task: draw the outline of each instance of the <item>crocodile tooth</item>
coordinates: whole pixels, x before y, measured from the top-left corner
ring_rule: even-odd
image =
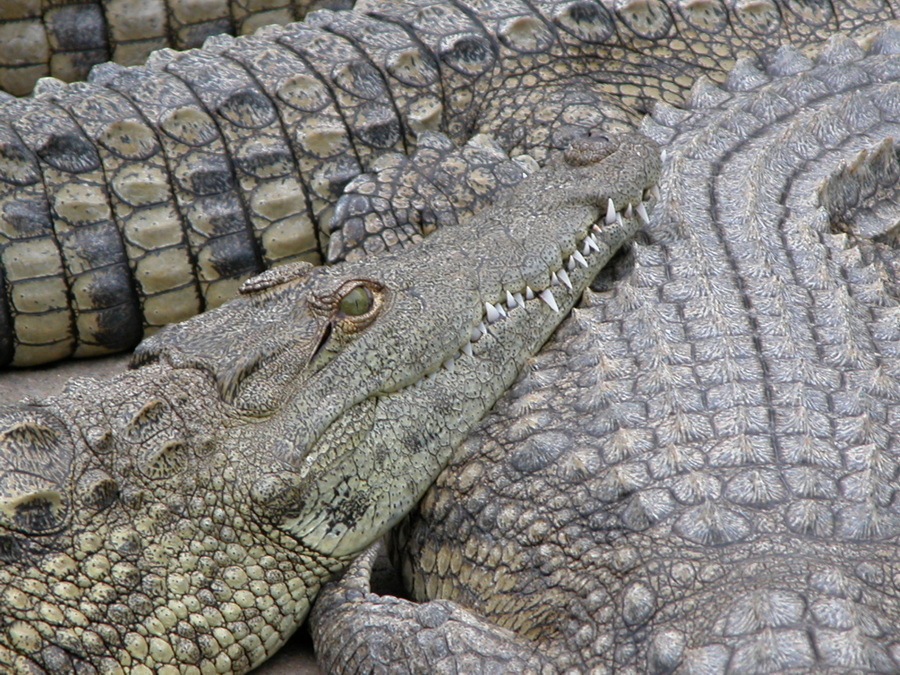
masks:
[[[485,309],[487,317],[488,323],[493,323],[501,318],[500,314],[497,310],[492,304],[485,302]]]
[[[605,219],[607,224],[610,225],[615,221],[616,209],[613,200],[609,197],[606,215]]]
[[[451,373],[455,371],[455,357],[451,357],[446,361],[444,362],[443,366]]]
[[[576,268],[576,263],[575,259],[574,254],[570,255],[567,261],[567,269],[568,271],[572,271]],[[576,249],[575,253],[578,253]]]
[[[555,312],[559,312],[559,309],[552,292],[549,288],[547,288],[540,292],[539,297]]]
[[[473,343],[469,342],[466,342],[461,349],[462,352],[467,356],[471,357],[473,356],[473,352],[471,344]]]
[[[573,288],[568,274],[564,269],[560,269],[557,273],[559,279],[570,291]]]
[[[581,252],[575,251],[572,257],[578,264],[587,269],[588,264]],[[587,247],[590,248],[590,246]]]
[[[480,326],[476,326],[471,329],[470,338],[470,342],[475,342],[479,340],[483,335],[483,333]]]
[[[625,212],[625,218],[629,219],[633,218],[634,212],[631,204],[628,204],[628,205]]]
[[[507,308],[512,309],[519,305],[518,304],[514,296],[506,289],[506,298]]]
[[[641,222],[644,226],[649,225],[649,218],[645,207],[643,202],[640,202],[636,209],[636,212]]]
[[[506,309],[503,306],[501,302],[499,302],[494,305],[495,310],[498,312],[501,317],[505,318],[507,315]]]
[[[586,237],[586,241],[589,247],[596,252],[600,252],[599,244],[593,234],[593,232]]]
[[[522,294],[521,293],[517,293],[513,296],[517,304],[517,306],[524,306],[525,302],[525,300]]]
[[[665,165],[667,158],[667,151],[666,149],[662,149],[660,154],[661,162],[664,166]]]
[[[655,200],[659,201],[661,198],[661,194],[658,185],[654,184],[650,190],[650,194]]]
[[[478,329],[480,332],[482,337],[483,336],[488,334],[488,330],[484,322],[483,321],[479,323]]]
[[[550,285],[558,285],[560,282],[556,272],[551,272],[550,279]]]
[[[535,295],[533,291],[530,287],[531,286],[526,286],[525,296],[526,300],[530,300],[534,299]]]
[[[433,373],[430,373],[426,376],[430,382],[434,380],[436,376],[436,372],[431,372]]]

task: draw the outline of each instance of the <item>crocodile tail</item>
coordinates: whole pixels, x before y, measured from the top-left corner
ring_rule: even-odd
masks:
[[[94,1],[85,3],[31,2],[9,2],[0,7],[0,89],[16,95],[28,95],[39,77],[51,76],[66,81],[84,80],[93,65],[112,60],[125,65],[141,64],[153,50],[168,48],[182,50],[199,47],[207,37],[221,33],[248,34],[267,24],[284,24],[302,19],[311,7],[347,8],[353,0],[255,0],[224,0],[214,3],[197,3],[190,0],[155,0],[140,2],[121,0]]]

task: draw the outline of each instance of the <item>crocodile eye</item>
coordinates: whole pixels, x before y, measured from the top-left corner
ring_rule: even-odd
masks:
[[[341,299],[340,306],[341,313],[347,316],[360,316],[365,314],[371,310],[373,305],[374,301],[371,291],[364,286],[358,285],[351,290]]]

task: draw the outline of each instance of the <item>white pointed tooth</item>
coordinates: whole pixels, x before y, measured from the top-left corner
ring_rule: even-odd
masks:
[[[479,326],[477,326],[472,328],[470,335],[470,342],[476,342],[481,338],[483,334]]]
[[[622,214],[620,213],[618,214],[617,215],[617,223],[621,228],[623,225],[623,221]]]
[[[649,217],[646,210],[644,203],[640,202],[636,209],[636,212],[642,224],[645,226],[649,224]]]
[[[530,287],[531,286],[526,286],[525,296],[526,300],[530,300],[534,299],[535,295],[533,291]]]
[[[435,379],[436,375],[436,373],[434,372],[427,374],[427,377],[429,381],[433,381]]]
[[[500,314],[492,304],[485,302],[485,310],[488,322],[492,323],[500,319]]]
[[[667,159],[667,150],[663,149],[660,154],[662,164],[665,164]]]
[[[500,316],[505,318],[507,315],[506,309],[503,306],[501,302],[499,302],[494,305],[496,311],[498,312]]]
[[[478,329],[481,333],[482,337],[483,336],[488,334],[488,330],[484,322],[483,321],[479,323]]]
[[[524,306],[525,302],[525,300],[522,294],[521,293],[517,293],[513,296],[517,304],[517,306]]]
[[[552,292],[549,288],[547,288],[540,292],[539,297],[555,312],[559,312],[559,309]]]
[[[518,304],[514,296],[507,290],[505,290],[507,307],[511,309],[515,308]]]
[[[633,218],[633,208],[631,204],[629,203],[626,209],[625,214],[625,218],[629,219]]]
[[[551,272],[550,277],[550,285],[557,285],[560,283],[556,272]]]
[[[473,352],[471,344],[471,342],[466,342],[463,346],[461,350],[465,355],[471,357],[473,356]]]
[[[579,251],[574,251],[576,252],[572,255],[572,259],[584,268],[588,267],[588,263],[584,257]]]
[[[570,290],[572,290],[572,285],[568,273],[564,269],[560,269],[557,273],[557,275],[561,282]]]
[[[607,224],[612,224],[615,220],[616,209],[613,200],[609,197],[608,202],[607,210],[605,218]]]
[[[576,261],[574,257],[574,253],[573,255],[570,255],[567,261],[567,269],[568,271],[572,271],[575,269],[576,265]],[[575,254],[579,253],[576,249]]]
[[[453,356],[444,362],[443,366],[451,373],[455,371],[455,359]]]
[[[661,198],[661,194],[658,185],[654,184],[650,190],[650,194],[655,200],[659,201]]]
[[[593,234],[589,234],[586,238],[585,241],[588,247],[594,251],[599,253],[600,248],[598,243]]]

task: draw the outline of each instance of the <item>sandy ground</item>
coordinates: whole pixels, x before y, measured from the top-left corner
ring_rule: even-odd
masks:
[[[66,362],[59,365],[44,368],[24,370],[0,371],[0,405],[16,402],[25,397],[42,398],[60,392],[67,380],[73,377],[93,377],[99,379],[109,378],[126,368],[129,356],[125,355],[96,359]],[[321,672],[315,663],[311,640],[304,626],[275,657],[254,671],[254,675],[313,675]]]

